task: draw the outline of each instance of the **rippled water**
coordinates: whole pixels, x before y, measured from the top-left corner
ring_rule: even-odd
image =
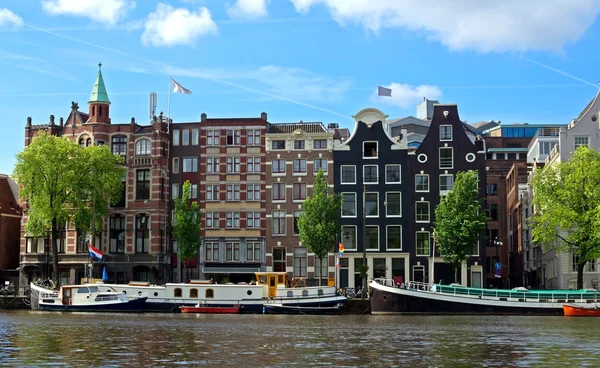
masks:
[[[171,366],[178,364],[213,366],[273,367],[294,366],[371,366],[380,367],[403,366],[419,367],[526,366],[600,366],[600,318],[452,316],[307,316],[140,314],[133,315],[81,314],[24,311],[0,312],[0,366],[39,366],[54,365],[77,366]]]

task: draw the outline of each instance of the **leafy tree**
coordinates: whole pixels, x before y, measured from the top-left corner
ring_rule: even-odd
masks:
[[[173,238],[177,241],[179,262],[179,282],[181,282],[181,261],[188,261],[194,258],[201,244],[200,233],[200,227],[202,214],[199,209],[199,204],[195,201],[191,201],[191,185],[190,181],[186,181],[183,186],[181,198],[175,198],[174,210],[173,233]]]
[[[529,220],[532,230],[533,240],[546,250],[573,253],[579,256],[577,264],[577,285],[578,289],[583,289],[583,273],[585,264],[600,257],[600,153],[581,145],[568,161],[556,163],[537,170],[532,179],[534,212]]]
[[[311,196],[305,200],[303,207],[303,211],[298,220],[299,235],[301,241],[319,260],[319,265],[323,263],[323,258],[327,257],[328,253],[334,249],[338,235],[339,228],[338,223],[338,217],[341,210],[342,199],[340,194],[330,194],[327,181],[325,180],[323,171],[320,169],[316,176]],[[321,280],[321,271],[322,267],[319,267],[318,275]]]
[[[90,147],[85,149],[67,138],[48,135],[42,132],[32,140],[31,144],[18,154],[13,175],[20,186],[19,195],[26,202],[28,219],[25,230],[32,235],[39,237],[47,237],[50,230],[53,281],[59,286],[58,271],[58,247],[57,231],[58,227],[73,221],[84,227],[89,228],[91,224],[85,220],[90,210],[91,193],[96,192],[97,210],[100,215],[106,214],[107,198],[113,198],[116,202],[120,197],[120,182],[124,171],[121,158],[113,155],[107,147]],[[117,176],[119,185],[114,184]]]
[[[436,247],[446,263],[451,263],[455,271],[455,281],[458,282],[458,271],[462,264],[466,262],[473,253],[474,248],[481,238],[481,234],[487,223],[487,214],[482,210],[482,201],[479,197],[478,182],[478,174],[475,170],[465,172],[458,172],[452,189],[445,198],[442,198],[435,211],[434,236]]]

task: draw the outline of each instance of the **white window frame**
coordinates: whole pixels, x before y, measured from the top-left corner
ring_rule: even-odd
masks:
[[[188,146],[190,143],[190,130],[188,129],[182,129],[182,135],[181,133],[182,138],[181,145],[184,146]]]
[[[363,183],[365,184],[372,185],[379,184],[379,165],[363,165],[362,169],[363,173]],[[376,181],[372,182],[372,181],[367,182],[366,179],[366,174],[365,169],[368,167],[375,167],[376,169]]]
[[[286,236],[287,234],[287,211],[285,210],[273,210],[272,215],[272,222],[271,231],[273,236]],[[283,232],[279,234],[280,227],[277,228],[278,233],[276,233],[272,230],[274,230],[275,221],[276,217],[279,221],[283,221]],[[283,216],[274,216],[274,215],[277,211],[279,214],[283,213]]]
[[[220,158],[218,157],[208,157],[207,160],[207,168],[206,172],[209,174],[215,174],[220,173]]]
[[[199,143],[199,130],[197,129],[191,129],[191,145],[198,145]]]
[[[440,193],[446,193],[452,189],[452,188],[448,189],[442,189],[442,177],[450,177],[452,181],[452,187],[453,187],[454,181],[454,175],[452,174],[440,174],[439,177],[439,186]]]
[[[432,246],[431,241],[431,236],[429,231],[416,231],[415,236],[415,256],[418,257],[429,257],[431,254],[431,250]],[[428,247],[428,251],[427,254],[419,254],[418,251],[419,247],[418,246],[418,234],[427,234]]]
[[[453,147],[440,147],[439,150],[439,157],[438,155],[439,161],[439,168],[442,169],[453,169],[454,159],[454,154]],[[451,165],[449,166],[442,166],[442,158],[441,154],[442,150],[450,150],[450,151],[452,154],[451,160],[452,158]]]
[[[241,193],[239,184],[227,184],[226,187],[226,201],[240,201],[240,193]]]
[[[216,129],[208,129],[207,131],[206,129],[207,135],[207,146],[219,146],[220,144],[220,130]]]
[[[174,129],[172,132],[172,140],[173,146],[179,146],[180,144],[180,133],[179,129]]]
[[[176,174],[179,173],[179,164],[180,160],[179,157],[173,157],[172,162],[172,173]]]
[[[357,249],[357,240],[358,236],[357,229],[357,225],[342,225],[340,234],[341,238],[342,244],[344,244],[345,250],[349,250],[356,251]],[[348,246],[349,245],[343,242],[345,241],[344,234],[344,229],[346,228],[354,228],[354,241],[353,243],[354,247],[353,248]]]
[[[365,217],[370,218],[378,218],[380,213],[379,198],[379,192],[364,192],[363,195],[363,207],[367,212],[366,201],[366,195],[369,194],[376,194],[377,198],[376,200],[377,210],[377,215],[370,215],[365,213]]]
[[[431,213],[430,202],[428,201],[416,201],[415,204],[415,222],[418,223],[429,223],[431,218]],[[418,204],[420,203],[426,203],[427,205],[428,211],[427,216],[427,220],[418,220]]]
[[[220,188],[218,184],[210,184],[206,185],[206,201],[220,201]],[[214,195],[214,194],[217,194],[216,199]],[[209,196],[209,192],[210,194],[210,199]]]
[[[357,174],[356,165],[341,165],[340,168],[340,184],[343,185],[354,185],[358,182],[356,180]],[[353,182],[344,182],[343,179],[344,178],[343,173],[344,168],[353,168],[354,174],[354,178]]]
[[[179,184],[177,183],[173,183],[172,186],[172,199],[176,199],[179,198],[180,193],[179,192]]]
[[[226,215],[226,228],[229,229],[239,229],[240,227],[240,212],[236,212],[234,211],[232,212],[227,212]],[[231,219],[231,227],[229,222]]]
[[[429,174],[416,174],[415,177],[415,192],[429,192],[430,184],[430,179]],[[421,190],[417,189],[418,182],[416,178],[420,176],[422,176],[427,178],[427,189],[425,190]]]
[[[247,159],[247,164],[246,171],[249,173],[260,173],[261,171],[261,159],[260,157],[252,156],[248,156]]]
[[[239,129],[227,129],[226,132],[226,146],[240,146],[241,144],[241,130]],[[230,132],[232,133],[232,142],[230,145],[227,141]]]
[[[271,169],[272,175],[278,176],[284,176],[286,173],[287,167],[287,163],[285,159],[277,158],[276,159],[272,159],[271,164]],[[283,171],[274,171],[275,166],[277,166],[279,170],[280,168],[281,170],[281,162],[283,162]],[[276,160],[278,163],[279,164],[275,165],[274,164]]]
[[[391,218],[401,218],[402,216],[402,192],[398,191],[389,191],[385,193],[385,201],[384,206],[385,204],[385,209],[386,217]],[[400,198],[400,214],[398,215],[391,215],[388,213],[388,209],[390,205],[388,198],[389,193],[390,194],[398,194]]]
[[[305,150],[306,148],[306,140],[304,139],[294,139],[293,142],[293,149],[296,150]],[[303,142],[299,145],[303,146],[301,148],[297,148],[296,146],[296,142]]]
[[[247,184],[246,187],[246,200],[249,201],[260,201],[261,199],[261,195],[260,184]]]
[[[401,164],[386,164],[385,167],[385,183],[388,184],[401,184],[401,172],[402,174],[401,168]],[[390,167],[397,167],[398,169],[398,181],[388,181],[388,168]]]
[[[276,203],[283,202],[285,202],[287,199],[287,190],[286,183],[284,182],[273,182],[271,188],[271,200]],[[275,191],[273,190],[275,185],[283,185],[284,189],[284,197],[283,199],[277,198],[279,199],[275,199],[274,196]]]
[[[439,140],[442,141],[452,141],[453,139],[453,129],[452,125],[440,125],[439,128]],[[449,139],[447,135],[443,136],[442,135],[443,128],[449,128],[449,133],[450,131],[449,137]]]
[[[386,250],[393,251],[402,251],[403,246],[402,237],[403,233],[402,235],[403,228],[402,230],[402,225],[387,225],[386,228]],[[400,230],[400,247],[398,248],[390,248],[389,245],[389,229],[393,227],[394,228],[399,228]]]
[[[574,144],[574,148],[575,150],[580,146],[584,145],[588,147],[589,147],[589,136],[574,136],[573,140]],[[585,144],[581,143],[577,143],[578,138],[579,139],[585,139],[586,143]]]
[[[363,141],[362,148],[362,158],[365,159],[378,159],[379,152],[378,147],[378,141]],[[365,156],[365,144],[368,143],[375,143],[375,156],[371,157],[369,157]]]
[[[308,193],[308,186],[306,182],[294,182],[292,185],[292,200],[295,202],[301,202],[305,201],[308,196],[307,191]],[[300,188],[298,193],[302,193],[302,186],[304,189],[304,198],[296,198],[295,191],[296,187]]]
[[[381,246],[381,242],[380,226],[378,225],[366,225],[364,228],[365,233],[367,231],[367,228],[377,228],[377,248],[366,248],[367,251],[379,251]],[[368,240],[366,242],[367,244],[363,245],[366,247],[368,244]],[[365,240],[367,239],[367,235],[365,234]]]
[[[313,161],[313,173],[317,174],[320,168],[321,169],[322,169],[324,174],[327,174],[328,170],[328,160],[325,158],[315,158]]]
[[[307,160],[304,158],[297,158],[292,160],[292,171],[293,175],[306,175],[307,171]],[[297,162],[299,162],[299,169],[302,169],[302,167],[301,163],[304,162],[304,171],[296,171],[295,169],[296,165],[294,164]]]
[[[256,146],[261,145],[261,138],[260,129],[249,129],[246,131],[247,139],[247,145],[252,146]]]
[[[251,211],[246,213],[246,228],[251,229],[260,229],[260,221],[261,219],[260,212]]]
[[[357,193],[355,192],[341,192],[342,198],[344,198],[344,195],[348,194],[349,195],[354,195],[354,215],[344,215],[343,212],[343,205],[342,203],[341,216],[343,218],[356,218],[357,216]]]
[[[207,212],[206,214],[205,227],[207,229],[219,229],[220,227],[220,213],[218,212]]]
[[[226,173],[239,174],[241,171],[240,167],[241,165],[241,158],[238,156],[228,156],[226,159]],[[232,171],[229,170],[230,166],[231,164],[231,169]]]

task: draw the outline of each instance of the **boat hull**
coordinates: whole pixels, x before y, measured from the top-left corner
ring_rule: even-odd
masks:
[[[283,314],[306,315],[339,315],[343,314],[343,309],[344,309],[342,305],[338,305],[330,307],[310,307],[296,306],[274,305],[265,304],[263,308],[263,314]]]
[[[370,301],[372,314],[485,314],[508,315],[563,315],[562,304],[552,303],[526,302],[489,300],[477,298],[469,298],[422,291],[395,288],[371,284],[372,295]]]
[[[39,309],[46,311],[77,312],[92,312],[97,313],[101,312],[122,313],[140,313],[144,311],[144,307],[146,303],[147,298],[143,297],[144,298],[139,298],[120,303],[80,305],[72,305],[52,304],[41,302],[39,304]]]
[[[581,317],[600,317],[600,309],[596,308],[588,308],[572,305],[565,304],[567,305],[563,305],[564,316]]]
[[[206,307],[208,306],[200,307],[180,307],[181,313],[189,313],[212,314],[238,314],[241,305],[237,305],[232,307]]]

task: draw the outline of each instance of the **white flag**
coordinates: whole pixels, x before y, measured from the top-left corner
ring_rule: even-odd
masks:
[[[178,93],[186,94],[190,94],[193,93],[189,90],[185,88],[174,80],[174,79],[171,78],[171,80],[173,87],[173,92]]]

